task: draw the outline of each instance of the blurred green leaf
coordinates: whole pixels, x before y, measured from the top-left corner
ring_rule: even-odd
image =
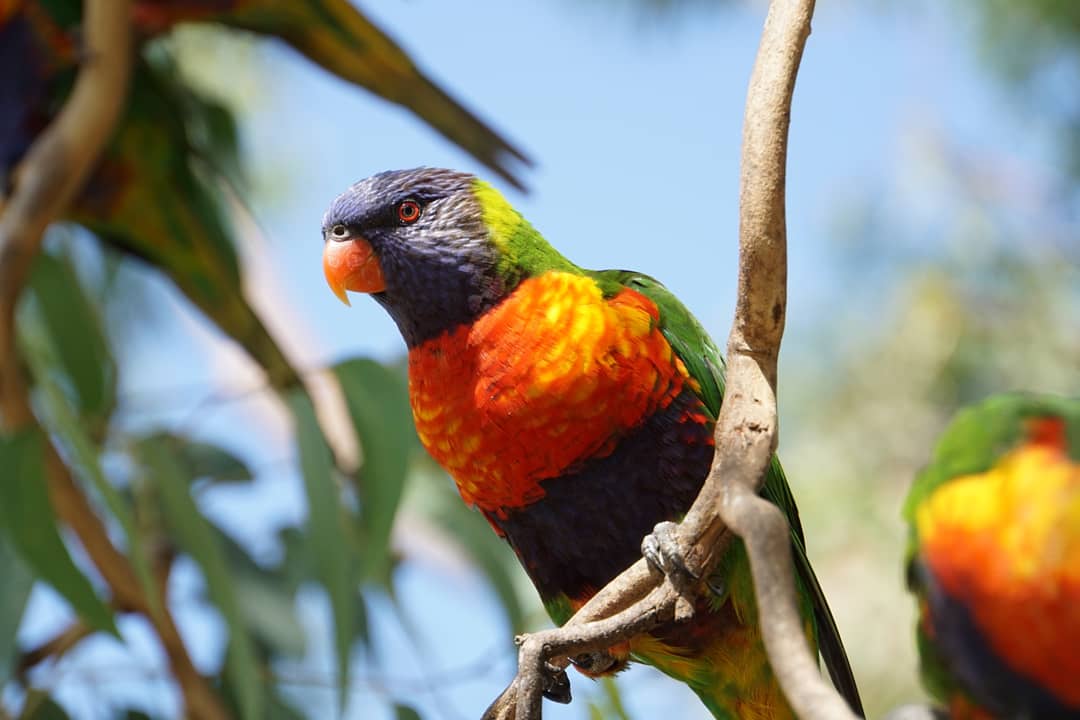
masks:
[[[421,715],[411,707],[403,704],[395,704],[395,716],[396,720],[422,720]]]
[[[0,483],[0,522],[23,560],[40,577],[53,586],[91,627],[118,635],[112,612],[97,595],[86,577],[74,563],[58,532],[55,516],[48,496],[44,462],[44,438],[38,429],[0,437],[0,466],[6,470],[4,481]]]
[[[251,720],[261,717],[263,695],[253,643],[247,632],[237,593],[225,556],[212,525],[202,514],[190,493],[190,481],[183,473],[180,465],[164,443],[147,439],[137,445],[137,453],[144,469],[158,489],[164,513],[178,543],[202,568],[209,594],[221,613],[229,629],[227,670],[230,674],[230,681],[237,690],[242,717]]]
[[[200,139],[191,137],[193,127],[204,122],[188,116],[199,106],[195,94],[178,79],[167,53],[158,52],[139,57],[133,69],[132,86],[125,115],[84,191],[64,216],[90,230],[105,243],[148,262],[167,275],[194,304],[246,350],[266,372],[271,386],[280,389],[299,384],[297,371],[243,294],[238,257],[227,211],[230,199],[218,170],[219,158],[208,157]]]
[[[283,579],[287,586],[293,591],[302,583],[310,579],[313,562],[307,548],[308,538],[301,529],[291,526],[285,526],[278,531],[278,539],[284,551],[284,557],[280,567]]]
[[[57,358],[60,349],[43,338],[38,338],[27,328],[39,318],[39,314],[27,312],[20,315],[20,343],[35,379],[35,389],[45,411],[50,431],[55,433],[66,450],[66,458],[74,473],[93,486],[111,513],[122,527],[136,574],[152,610],[156,612],[162,605],[145,550],[136,526],[134,515],[128,502],[105,476],[100,463],[98,448],[65,396],[53,379],[60,370]]]
[[[0,607],[0,682],[11,676],[12,662],[17,650],[16,634],[33,585],[33,576],[20,559],[4,535],[0,534]]]
[[[35,261],[30,282],[33,299],[40,311],[40,319],[55,350],[55,356],[70,384],[75,403],[83,419],[95,433],[104,428],[116,402],[116,365],[109,348],[96,307],[84,291],[77,275],[69,262],[48,253],[40,253]]]
[[[259,688],[262,695],[262,715],[260,720],[306,720],[306,716],[297,710],[282,697],[273,683],[265,683]],[[240,714],[237,706],[236,691],[232,679],[235,674],[230,671],[228,658],[224,669],[220,676],[223,684],[220,689],[222,697],[232,714]],[[272,659],[272,655],[260,654],[260,658],[264,670],[269,672],[268,662]]]
[[[603,717],[611,719],[626,720],[631,720],[627,712],[623,703],[618,683],[616,679],[612,677],[605,677],[600,679],[599,683],[603,691],[604,699],[606,700]]]
[[[279,566],[266,568],[257,563],[244,547],[219,529],[215,530],[234,580],[240,605],[245,609],[245,618],[252,633],[263,645],[266,650],[275,655],[298,656],[304,652],[306,637],[295,613],[295,593],[298,583],[293,582],[286,567],[287,557]]]
[[[517,586],[521,571],[516,559],[507,545],[494,534],[482,515],[464,504],[454,488],[452,481],[430,463],[423,461],[431,469],[417,470],[412,479],[420,486],[414,494],[418,509],[454,540],[486,576],[500,600],[514,634],[526,631],[525,612]]]
[[[365,579],[383,581],[390,570],[389,545],[394,518],[402,496],[410,453],[413,448],[415,435],[412,422],[406,382],[400,373],[371,360],[358,358],[343,362],[334,368],[362,449],[363,459],[360,482],[360,510],[362,567]]]
[[[332,74],[369,90],[376,95],[409,109],[418,117],[516,187],[522,188],[516,165],[532,163],[526,155],[501,137],[480,119],[427,77],[401,47],[375,25],[350,0],[263,0],[217,3],[210,9],[203,3],[163,0],[153,3],[141,3],[138,19],[147,29],[159,31],[184,21],[216,22],[280,38]]]
[[[306,640],[305,632],[296,617],[293,598],[266,580],[248,573],[240,572],[234,578],[238,603],[244,610],[244,618],[248,627],[253,634],[269,646],[275,655],[300,656],[304,653]]]
[[[370,636],[368,614],[364,595],[359,593],[355,605],[355,635],[364,642],[367,642]]]
[[[31,689],[27,694],[20,720],[68,720],[69,716],[61,706],[49,697],[45,690]]]
[[[300,462],[308,503],[307,533],[310,553],[313,557],[317,576],[328,594],[334,621],[334,633],[337,658],[339,699],[342,710],[345,703],[349,674],[350,654],[354,630],[356,578],[350,558],[351,546],[339,490],[333,475],[329,450],[317,421],[310,399],[301,390],[293,390],[286,396],[295,420]]]
[[[155,442],[165,443],[170,449],[173,456],[181,466],[185,475],[193,481],[204,480],[221,483],[247,482],[253,479],[252,473],[246,463],[227,450],[214,444],[196,440],[169,432],[160,432],[150,436]]]

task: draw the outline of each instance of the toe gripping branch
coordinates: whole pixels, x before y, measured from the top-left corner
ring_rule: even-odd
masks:
[[[691,569],[687,554],[679,539],[679,524],[669,521],[662,521],[655,526],[652,533],[643,538],[641,546],[642,554],[650,564],[662,573],[675,591],[678,597],[674,610],[674,618],[676,622],[685,622],[693,616],[697,591],[702,579],[698,573]],[[709,585],[710,590],[716,593],[719,589]]]

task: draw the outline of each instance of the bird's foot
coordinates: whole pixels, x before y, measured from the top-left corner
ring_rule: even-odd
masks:
[[[564,669],[545,663],[543,678],[544,684],[543,697],[560,704],[569,704],[572,699],[570,682],[567,674]]]
[[[700,579],[697,575],[690,570],[686,561],[686,554],[679,541],[678,532],[678,524],[670,521],[662,521],[655,526],[653,532],[644,538],[641,545],[642,555],[656,568],[665,575],[679,596],[675,609],[675,620],[679,622],[690,619],[694,612],[694,591]]]

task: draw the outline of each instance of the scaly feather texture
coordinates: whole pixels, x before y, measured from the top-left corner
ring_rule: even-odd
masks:
[[[1008,395],[962,414],[945,435],[935,461],[915,483],[906,511],[912,527],[911,583],[920,597],[920,637],[924,675],[933,693],[949,704],[955,718],[981,713],[990,717],[1080,717],[1080,582],[1080,465],[1076,437],[1080,430],[1080,405],[1063,400]]]
[[[628,271],[584,271],[562,256],[492,187],[461,173],[423,169],[382,174],[361,182],[333,202],[324,220],[328,280],[335,291],[367,287],[354,278],[372,275],[359,265],[377,261],[384,286],[374,295],[397,322],[409,347],[410,395],[418,433],[426,449],[453,477],[465,501],[478,507],[518,555],[554,621],[561,624],[601,587],[640,556],[640,542],[660,520],[678,520],[692,504],[710,468],[713,428],[723,393],[723,363],[717,348],[682,304],[654,279]],[[789,718],[792,714],[771,671],[760,635],[748,562],[742,544],[735,542],[726,554],[692,622],[665,626],[611,651],[619,662],[599,672],[616,671],[630,658],[649,663],[690,686],[718,718]],[[857,691],[834,623],[806,558],[798,515],[779,464],[774,462],[763,493],[789,516],[807,637],[819,642],[834,680],[856,711],[861,713]]]

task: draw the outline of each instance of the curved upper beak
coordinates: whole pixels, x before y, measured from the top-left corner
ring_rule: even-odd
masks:
[[[385,283],[380,265],[370,244],[363,237],[355,237],[346,241],[329,240],[324,243],[323,268],[328,285],[335,295],[346,305],[351,305],[346,291],[370,293],[382,292],[385,288]]]

